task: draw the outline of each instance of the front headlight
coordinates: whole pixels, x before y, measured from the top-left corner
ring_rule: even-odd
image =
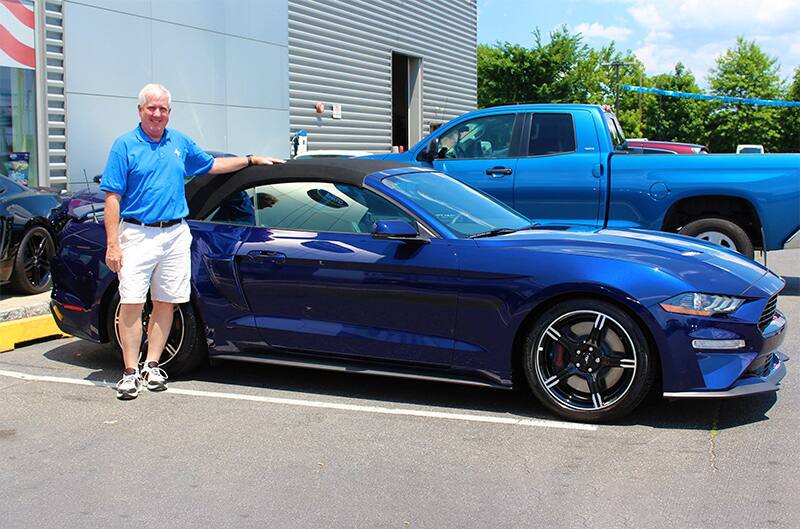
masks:
[[[730,313],[736,310],[743,304],[745,299],[731,296],[697,293],[683,293],[660,303],[661,308],[669,312],[689,315],[706,316],[712,316],[718,314],[725,314]]]

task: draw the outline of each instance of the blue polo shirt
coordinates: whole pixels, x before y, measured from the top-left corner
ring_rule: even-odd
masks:
[[[184,188],[184,177],[207,173],[213,165],[214,158],[199,148],[191,138],[173,129],[165,129],[160,141],[155,141],[145,134],[140,125],[136,129],[119,137],[112,146],[100,185],[101,190],[120,194],[121,218],[134,218],[144,223],[149,223],[187,217],[188,211]]]

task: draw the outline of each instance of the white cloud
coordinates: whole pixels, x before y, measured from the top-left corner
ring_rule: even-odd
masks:
[[[704,84],[710,68],[714,66],[717,57],[735,45],[736,37],[741,35],[750,40],[755,40],[768,55],[781,58],[781,74],[785,77],[791,75],[794,68],[800,61],[800,46],[795,45],[800,39],[800,3],[796,0],[762,0],[759,4],[743,0],[643,0],[627,8],[628,13],[644,32],[644,37],[634,44],[636,54],[642,60],[649,74],[669,72],[677,61],[681,61],[692,71],[700,84]]]
[[[649,31],[660,31],[676,29],[689,30],[704,29],[714,31],[771,33],[765,30],[796,27],[800,20],[800,4],[795,0],[763,0],[757,4],[749,0],[647,0],[627,9],[629,14],[642,26]]]
[[[703,86],[709,70],[715,65],[716,60],[725,50],[734,45],[736,41],[717,41],[704,44],[696,48],[686,48],[679,44],[647,43],[634,50],[635,55],[643,62],[648,73],[652,74],[661,73],[668,73],[673,71],[676,63],[681,62],[693,73],[699,85]]]
[[[615,26],[605,26],[597,22],[592,23],[582,23],[575,26],[574,31],[580,33],[586,38],[603,38],[616,41],[623,41],[631,34],[632,30],[626,28]]]
[[[671,24],[669,20],[661,16],[659,6],[652,4],[643,4],[634,6],[628,10],[633,19],[650,32],[656,32],[669,30]]]

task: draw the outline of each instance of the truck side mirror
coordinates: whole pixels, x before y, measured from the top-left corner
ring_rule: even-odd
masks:
[[[434,138],[435,139],[431,139],[426,148],[421,150],[417,157],[417,161],[422,161],[426,162],[431,163],[438,157],[438,140]]]

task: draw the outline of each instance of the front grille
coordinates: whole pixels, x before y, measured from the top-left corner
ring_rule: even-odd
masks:
[[[745,371],[745,374],[749,376],[754,376],[765,377],[770,373],[773,363],[777,361],[777,357],[773,352],[768,354],[764,354],[754,359]]]
[[[759,319],[758,323],[758,327],[763,333],[769,325],[771,323],[777,307],[777,294],[769,300],[762,313]]]

